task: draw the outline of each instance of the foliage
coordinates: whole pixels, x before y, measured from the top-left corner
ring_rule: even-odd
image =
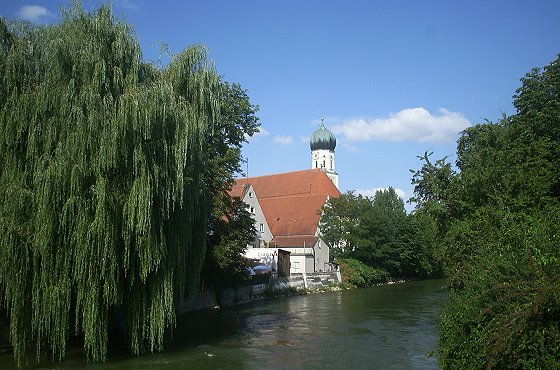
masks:
[[[433,235],[433,228],[426,217],[407,214],[404,208],[404,204],[392,188],[386,190],[378,191],[373,198],[363,197],[350,192],[329,200],[323,209],[320,225],[322,234],[326,242],[333,246],[333,257],[354,258],[369,266],[385,270],[395,277],[422,277],[431,276],[438,271],[432,257]]]
[[[560,215],[560,141],[560,57],[542,69],[535,69],[522,80],[522,86],[514,97],[515,115],[503,118],[497,123],[488,122],[469,128],[462,133],[457,145],[457,173],[450,172],[440,163],[430,167],[428,156],[422,158],[425,163],[413,178],[418,206],[416,212],[433,218],[440,236],[438,251],[450,281],[450,299],[442,313],[439,350],[441,368],[558,368],[560,364],[560,231],[557,221]],[[432,176],[434,172],[444,176]]]
[[[482,245],[478,255],[472,260],[472,271],[462,277],[462,289],[455,288],[450,296],[450,300],[442,312],[440,356],[443,368],[527,368],[538,369],[558,367],[560,356],[560,262],[560,228],[556,222],[553,226],[547,218],[560,216],[557,209],[555,214],[532,216],[520,214],[506,214],[498,216],[501,226],[497,235],[493,235]]]
[[[234,174],[241,172],[241,165],[242,161],[241,152],[242,145],[247,141],[247,137],[250,137],[258,131],[258,119],[256,115],[258,107],[251,104],[246,91],[242,89],[240,85],[221,81],[220,92],[220,113],[219,118],[214,124],[211,130],[207,131],[205,140],[207,144],[205,167],[207,181],[205,188],[212,201],[212,217],[220,218],[231,211],[231,202],[228,192],[234,182]]]
[[[323,208],[319,225],[324,241],[331,246],[331,251],[333,258],[348,256],[352,252],[357,248],[357,243],[359,238],[360,224],[362,216],[367,213],[367,207],[371,206],[370,201],[360,195],[356,195],[352,192],[348,192],[336,198],[330,198]]]
[[[221,88],[221,94],[220,119],[215,124],[212,131],[207,133],[208,155],[205,170],[209,180],[206,184],[206,190],[209,198],[212,202],[212,208],[208,225],[209,236],[204,267],[202,273],[202,279],[206,288],[233,286],[243,282],[247,279],[246,271],[247,261],[243,256],[247,244],[253,241],[255,237],[254,221],[249,213],[245,209],[245,204],[237,199],[233,199],[227,194],[234,180],[234,174],[241,171],[240,164],[242,163],[241,148],[247,137],[252,136],[258,129],[258,119],[255,115],[259,108],[251,104],[246,91],[238,84],[231,84],[223,82]]]
[[[202,274],[204,283],[206,288],[218,288],[233,287],[239,284],[247,281],[249,277],[246,270],[249,265],[249,261],[243,256],[247,245],[254,241],[256,233],[254,226],[254,220],[251,215],[246,209],[246,204],[238,198],[229,198],[231,203],[230,210],[226,215],[220,218],[215,218],[210,221],[210,226],[211,232],[209,236],[205,262]]]
[[[414,186],[414,196],[409,199],[409,203],[415,203],[418,211],[434,219],[436,227],[436,233],[437,237],[441,237],[445,233],[449,216],[451,200],[453,196],[451,189],[455,173],[450,163],[446,162],[447,158],[445,157],[432,163],[430,160],[431,152],[426,151],[423,156],[417,156],[423,163],[421,169],[416,171],[410,170],[413,174],[411,182]]]
[[[64,356],[68,339],[75,335],[83,337],[84,352],[89,360],[106,359],[111,312],[122,311],[128,345],[133,353],[160,350],[165,331],[175,323],[174,303],[198,290],[205,248],[209,215],[218,205],[216,198],[239,165],[239,148],[245,137],[256,130],[255,107],[250,106],[243,90],[220,80],[201,46],[191,47],[172,57],[167,67],[160,69],[141,61],[140,47],[129,26],[114,19],[110,7],[104,6],[93,14],[86,13],[77,5],[65,10],[61,24],[36,27],[0,22],[0,198],[3,205],[0,209],[0,303],[9,313],[11,340],[17,362],[21,366],[34,350],[37,357],[46,352],[52,359],[59,360]]]
[[[341,273],[343,277],[343,283],[350,284],[357,287],[368,287],[387,282],[390,276],[388,272],[382,269],[372,267],[352,258],[343,258],[336,261],[340,265]]]

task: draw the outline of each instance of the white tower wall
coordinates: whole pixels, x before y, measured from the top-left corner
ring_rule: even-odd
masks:
[[[311,156],[312,162],[311,168],[314,169],[318,168],[323,170],[335,185],[338,189],[338,175],[335,170],[335,160],[334,151],[323,149],[312,150]]]

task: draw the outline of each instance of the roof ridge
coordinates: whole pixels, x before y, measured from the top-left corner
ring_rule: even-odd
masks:
[[[257,196],[260,200],[273,199],[293,198],[312,197],[327,197],[330,195],[326,194],[305,193],[294,193],[296,194],[291,194],[279,195],[264,197],[258,197],[258,194]]]
[[[275,173],[263,175],[248,177],[244,177],[236,179],[235,181],[241,181],[245,182],[246,180],[249,184],[251,179],[255,179],[265,177],[288,175],[299,173],[310,172],[321,172],[322,170],[318,168],[313,168],[315,169],[295,170],[297,171],[283,172]]]

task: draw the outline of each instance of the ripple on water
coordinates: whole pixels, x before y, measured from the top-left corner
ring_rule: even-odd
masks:
[[[427,358],[426,353],[432,350],[437,340],[436,328],[440,307],[447,295],[441,288],[443,280],[399,284],[383,287],[291,297],[258,302],[250,305],[235,307],[202,314],[193,314],[185,323],[178,323],[174,341],[167,346],[164,353],[144,356],[115,359],[102,364],[87,364],[81,359],[69,359],[54,368],[69,369],[86,367],[90,370],[103,369],[313,369],[323,368],[346,369],[437,369],[437,358]]]

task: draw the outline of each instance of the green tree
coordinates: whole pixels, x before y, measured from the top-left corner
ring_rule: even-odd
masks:
[[[429,276],[433,271],[431,257],[428,251],[431,250],[431,246],[423,243],[428,241],[425,235],[428,230],[424,230],[416,217],[407,214],[405,209],[403,200],[398,196],[393,188],[376,192],[375,196],[371,200],[371,209],[364,215],[361,233],[364,243],[361,248],[357,249],[358,253],[355,257],[370,265],[385,269],[394,277],[422,277]]]
[[[247,282],[248,277],[246,269],[249,265],[248,260],[244,257],[244,253],[248,244],[254,241],[256,233],[253,216],[247,211],[245,202],[238,198],[228,198],[230,201],[229,211],[224,216],[217,218],[212,218],[210,222],[210,231],[203,272],[203,282],[207,288],[221,289],[227,287],[234,287],[240,284]]]
[[[220,118],[211,131],[207,133],[206,139],[208,147],[205,170],[206,184],[206,191],[211,202],[210,217],[208,227],[209,236],[203,275],[203,279],[206,286],[220,287],[235,285],[244,281],[246,277],[244,271],[247,261],[243,256],[246,246],[255,239],[256,232],[251,215],[245,211],[243,203],[230,197],[228,192],[234,181],[234,174],[241,172],[241,147],[258,129],[258,119],[256,115],[258,107],[251,104],[246,91],[238,84],[230,84],[222,81],[221,88],[221,95]]]
[[[323,208],[319,226],[325,242],[331,246],[332,258],[344,257],[348,257],[354,252],[358,245],[360,234],[360,223],[363,215],[367,212],[370,202],[365,198],[360,195],[356,195],[350,191],[336,198],[330,198]]]
[[[433,244],[432,228],[424,220],[417,216],[407,214],[402,201],[393,188],[377,192],[373,198],[357,196],[350,192],[329,200],[323,209],[320,225],[321,232],[326,242],[333,246],[335,257],[355,259],[368,266],[386,271],[393,277],[419,277],[429,276],[438,271],[433,264],[432,254]],[[348,266],[358,266],[353,262]]]
[[[441,368],[558,368],[560,356],[560,237],[557,220],[560,215],[559,173],[560,164],[558,127],[560,123],[560,59],[556,59],[550,65],[527,74],[514,97],[515,115],[503,118],[497,123],[488,122],[467,129],[460,136],[457,148],[457,173],[447,176],[449,172],[441,164],[434,169],[444,176],[434,176],[425,163],[413,178],[418,213],[431,217],[437,225],[440,256],[450,280],[450,298],[442,313],[439,350]]]
[[[448,206],[452,201],[453,192],[452,190],[453,180],[456,174],[450,163],[447,162],[447,157],[432,162],[430,159],[432,152],[426,151],[423,156],[417,156],[423,162],[421,169],[416,171],[410,170],[413,175],[411,181],[414,186],[414,196],[409,199],[409,203],[416,204],[416,213],[421,212],[427,214],[435,220],[437,238],[445,234],[450,210]]]
[[[140,47],[129,26],[114,19],[110,7],[103,6],[93,14],[85,13],[79,5],[62,11],[63,21],[56,25],[33,27],[0,21],[0,200],[0,303],[9,313],[11,339],[17,364],[24,364],[31,353],[45,354],[57,361],[64,356],[68,339],[76,335],[82,337],[85,356],[91,360],[104,360],[107,354],[108,332],[113,312],[122,311],[127,342],[133,354],[161,349],[165,331],[175,324],[175,303],[198,290],[204,256],[210,214],[217,204],[214,197],[238,168],[239,148],[245,134],[250,135],[256,128],[252,108],[236,106],[249,103],[240,87],[221,82],[202,45],[190,47],[171,58],[169,65],[161,69],[142,61]],[[227,147],[215,147],[221,139]]]
[[[241,166],[242,162],[241,149],[247,138],[253,136],[258,130],[259,125],[257,115],[258,107],[251,104],[247,92],[238,84],[221,81],[220,88],[220,112],[219,119],[214,124],[211,130],[207,131],[206,136],[207,147],[205,168],[206,188],[207,193],[212,200],[212,217],[219,218],[232,210],[228,193],[235,180],[235,174],[242,171]]]

